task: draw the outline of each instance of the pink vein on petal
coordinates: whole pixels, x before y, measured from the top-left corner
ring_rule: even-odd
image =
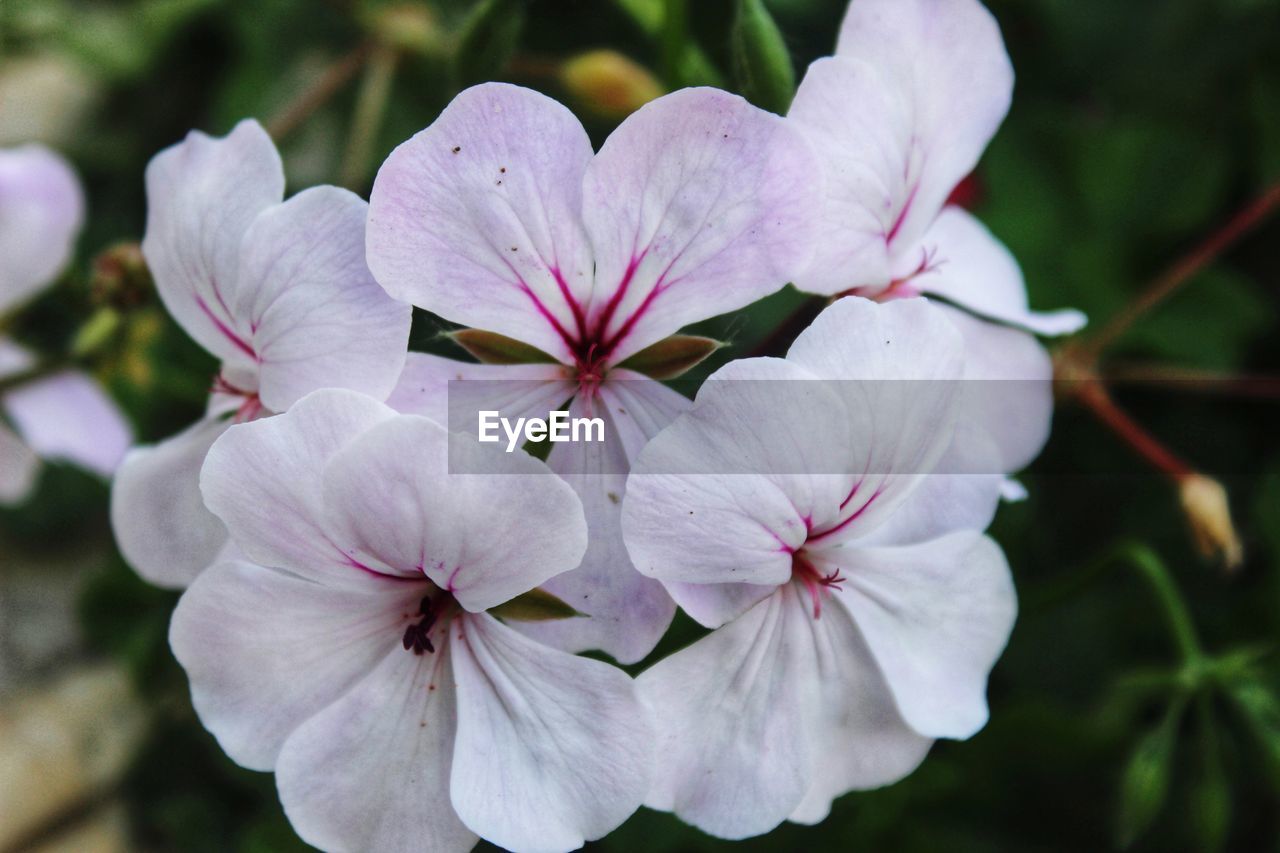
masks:
[[[195,300],[198,306],[216,327],[218,331],[231,341],[234,345],[256,362],[260,360],[259,356],[251,346],[232,330],[219,318],[214,314],[205,301],[200,295],[196,295]]]

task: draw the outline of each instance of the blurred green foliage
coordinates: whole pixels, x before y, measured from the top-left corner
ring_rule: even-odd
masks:
[[[1280,836],[1280,706],[1274,646],[1280,638],[1280,424],[1275,403],[1173,390],[1123,390],[1119,401],[1178,452],[1227,484],[1247,551],[1246,566],[1231,578],[1195,555],[1171,491],[1086,413],[1064,406],[1047,451],[1025,477],[1031,499],[1003,507],[995,527],[1019,585],[1022,611],[1009,648],[992,676],[990,725],[967,743],[939,743],[918,773],[889,789],[845,796],[820,827],[784,826],[766,837],[729,845],[645,809],[594,849],[624,851],[848,849],[957,850],[1192,849],[1274,849]],[[86,180],[91,212],[76,271],[16,322],[15,334],[46,351],[66,347],[94,309],[85,281],[90,257],[117,241],[139,239],[145,216],[141,175],[149,157],[193,128],[223,134],[241,117],[278,118],[324,75],[372,40],[399,50],[382,105],[356,75],[302,120],[281,143],[292,190],[343,179],[367,193],[374,163],[432,119],[463,82],[499,78],[541,89],[578,109],[598,145],[616,121],[577,98],[557,73],[561,62],[588,49],[613,48],[651,70],[667,85],[743,85],[757,102],[778,105],[779,67],[759,89],[759,58],[789,51],[794,75],[833,47],[844,0],[480,0],[5,0],[0,3],[0,91],[23,96],[21,121],[0,126],[0,145],[37,134],[71,155]],[[1110,316],[1170,261],[1280,176],[1280,3],[1262,0],[991,0],[1019,76],[1012,113],[979,168],[977,211],[1022,261],[1034,307],[1080,306],[1096,321]],[[271,778],[232,766],[192,716],[182,673],[168,653],[165,626],[176,595],[147,587],[110,553],[81,602],[90,648],[127,660],[157,719],[125,787],[137,836],[150,850],[302,850],[279,810]],[[1278,222],[1271,222],[1136,326],[1109,358],[1250,374],[1280,371]],[[97,366],[148,441],[163,437],[196,417],[215,366],[152,302],[125,309],[122,336]],[[54,466],[32,505],[0,514],[0,533],[42,548],[104,530],[106,490],[82,475]],[[729,341],[695,375],[753,350],[804,301],[786,290],[739,315],[699,325],[696,332]],[[1159,597],[1110,553],[1126,541],[1169,579],[1205,647],[1202,658],[1181,655]],[[461,355],[440,333],[449,326],[422,314],[415,325],[413,347]],[[693,639],[700,629],[681,616],[655,658]],[[343,161],[353,149],[371,154],[369,168]],[[734,30],[745,16],[757,29]]]

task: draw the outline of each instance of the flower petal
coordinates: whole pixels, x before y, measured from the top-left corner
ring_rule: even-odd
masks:
[[[596,258],[595,288],[592,295],[589,318],[612,365],[691,323],[743,307],[780,288],[807,262],[812,249],[810,217],[820,198],[820,170],[803,137],[781,119],[754,107],[738,96],[706,88],[683,90],[652,101],[628,117],[608,139],[586,171],[583,193],[583,214]]]
[[[228,420],[209,416],[181,432],[154,446],[135,447],[126,455],[113,479],[110,512],[113,531],[121,553],[138,574],[153,584],[171,588],[183,588],[213,562],[227,542],[227,531],[222,521],[205,507],[199,488],[200,471],[210,447],[227,430]]]
[[[358,575],[346,554],[331,540],[322,505],[322,484],[325,465],[339,450],[378,423],[395,417],[395,412],[371,398],[351,391],[323,390],[309,395],[283,414],[230,428],[210,449],[199,479],[205,505],[225,523],[233,538],[250,559],[264,565],[288,569],[309,578],[323,577],[336,582]]]
[[[1042,336],[1068,335],[1079,330],[1086,324],[1085,315],[1073,309],[1034,313],[1029,309],[1025,284],[1017,261],[1005,246],[976,218],[959,207],[949,206],[943,210],[920,241],[919,253],[932,259],[933,268],[911,279],[911,286],[919,292],[941,296],[961,307],[993,320],[1011,323]]]
[[[669,812],[717,837],[737,839],[765,833],[779,824],[796,808],[811,785],[818,754],[805,724],[821,697],[813,638],[815,624],[805,604],[787,584],[732,622],[649,668],[636,682],[652,714],[658,735],[652,751],[663,758],[656,766],[654,782],[645,802],[649,807]]]
[[[84,198],[79,182],[69,163],[53,151],[37,144],[0,150],[0,315],[18,306],[52,281],[69,262],[84,219]]]
[[[860,0],[849,5],[835,57],[814,62],[800,85],[789,116],[809,131],[828,169],[828,194],[818,259],[796,283],[803,289],[829,294],[860,286],[888,285],[893,260],[918,241],[957,184],[974,166],[1008,110],[1013,88],[1013,72],[994,17],[976,0]]]
[[[665,632],[675,612],[675,605],[660,583],[637,572],[628,555],[621,533],[621,506],[626,486],[628,462],[618,423],[623,420],[638,432],[649,427],[638,426],[664,415],[643,410],[645,393],[633,388],[624,392],[630,401],[621,413],[610,389],[619,384],[631,386],[639,383],[611,381],[601,387],[602,406],[591,407],[580,397],[570,405],[570,417],[599,416],[605,420],[605,442],[568,442],[554,445],[547,465],[571,485],[582,501],[589,534],[587,550],[579,567],[547,581],[542,587],[571,605],[586,617],[533,623],[513,623],[518,630],[545,644],[571,652],[599,649],[623,664],[637,663],[650,653]],[[662,387],[647,378],[644,383]]]
[[[886,678],[903,718],[917,731],[929,737],[967,738],[980,729],[988,719],[985,691],[988,674],[1006,644],[1016,613],[1016,596],[1007,563],[997,543],[975,532],[958,532],[929,542],[907,547],[838,549],[821,554],[819,567],[839,567],[849,582],[837,599],[849,609]]]
[[[609,665],[543,647],[486,615],[462,617],[449,646],[457,683],[458,730],[452,770],[451,795],[456,812],[468,826],[496,845],[520,851],[556,851],[576,849],[586,840],[600,838],[622,823],[641,803],[650,782],[653,733],[631,678]]]
[[[66,461],[105,478],[112,475],[132,442],[132,428],[116,404],[97,383],[82,372],[68,370],[22,385],[6,394],[0,402],[19,432],[36,452],[45,459]]]
[[[692,409],[655,437],[639,456],[629,480],[622,522],[625,542],[638,570],[666,582],[779,584],[791,576],[792,553],[803,545],[813,520],[834,517],[854,478],[847,468],[854,461],[844,403],[830,387],[799,366],[780,359],[749,359],[730,363],[704,384]]]
[[[35,487],[40,467],[39,459],[35,452],[0,420],[0,506],[16,505],[25,499]]]
[[[416,614],[426,584],[409,585],[363,575],[362,586],[335,590],[286,573],[242,561],[220,563],[203,572],[182,597],[172,619],[169,643],[191,682],[193,702],[203,724],[237,763],[256,770],[271,770],[285,741],[301,724],[347,692],[389,654],[406,654],[399,646],[407,614]]]
[[[562,105],[530,89],[488,82],[462,91],[431,125],[397,148],[382,166],[372,189],[368,230],[368,261],[378,281],[394,296],[462,324],[507,335],[566,361],[573,361],[566,339],[579,335],[578,318],[591,291],[592,261],[581,219],[582,176],[592,155],[591,143],[577,119]]]
[[[307,720],[286,741],[276,763],[277,783],[285,812],[298,834],[311,845],[333,852],[386,851],[390,853],[466,853],[477,838],[459,819],[449,801],[450,770],[456,729],[455,681],[446,648],[438,648],[434,654],[415,655],[397,648],[345,695]]]
[[[530,364],[508,365],[476,364],[424,353],[410,352],[398,384],[386,401],[389,406],[403,414],[421,415],[449,428],[453,432],[477,433],[479,412],[485,410],[498,411],[513,422],[518,418],[537,417],[546,418],[549,412],[559,407],[574,394],[575,385],[565,378],[565,367],[559,364]]]
[[[283,199],[284,175],[280,158],[270,138],[256,121],[244,120],[225,138],[214,138],[193,130],[184,140],[155,156],[146,169],[148,219],[142,247],[164,306],[193,339],[224,361],[251,363],[256,357],[245,337],[251,330],[241,325],[231,311],[238,290],[238,273],[242,240],[259,212]]]
[[[452,594],[464,608],[477,612],[504,602],[579,564],[586,547],[587,532],[580,502],[569,486],[551,473],[544,463],[524,453],[506,453],[497,446],[480,444],[473,435],[449,432],[427,418],[401,415],[373,427],[333,455],[323,473],[326,531],[354,563],[392,574],[409,575],[422,573]]]
[[[334,187],[314,187],[263,211],[253,219],[242,245],[237,286],[230,303],[232,316],[250,332],[248,339],[260,362],[259,394],[267,408],[282,412],[307,393],[322,388],[349,388],[383,400],[393,388],[404,365],[412,311],[410,305],[392,300],[373,278],[365,263],[365,222],[367,205],[353,193]]]
[[[881,304],[857,297],[845,297],[830,306],[795,340],[786,359],[829,381],[829,386],[843,397],[852,434],[849,445],[856,451],[853,470],[865,472],[842,500],[839,517],[815,521],[813,539],[842,540],[864,535],[884,521],[936,467],[952,442],[962,396],[959,381],[963,367],[963,342],[943,309],[922,299],[902,299]]]

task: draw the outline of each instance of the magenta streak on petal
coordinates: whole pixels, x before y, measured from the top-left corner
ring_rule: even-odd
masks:
[[[356,560],[349,555],[343,552],[343,556],[348,565],[380,579],[398,582],[421,582],[423,578],[418,578],[410,576],[394,575],[374,569]]]
[[[606,305],[597,321],[596,326],[598,335],[603,335],[619,305],[626,293],[634,277],[636,270],[647,254],[647,249],[632,257],[617,289]]]
[[[455,589],[454,582],[461,569],[461,566],[457,566],[453,570],[450,575],[446,584],[446,589],[451,595]]]
[[[586,336],[586,325],[585,316],[582,306],[571,293],[567,283],[558,267],[552,265],[549,269],[555,279],[563,297],[573,313],[579,340],[584,340]]]
[[[842,529],[862,515],[880,495],[882,490],[879,489],[873,493],[869,500],[849,516],[834,527],[811,536],[806,544],[818,541],[837,532]]]
[[[233,331],[211,311],[207,304],[201,296],[196,295],[195,299],[198,306],[222,334],[226,337],[238,348],[256,362],[260,361],[259,357],[252,347]]]
[[[913,204],[917,192],[919,188],[918,182],[912,189],[905,203],[896,220],[889,231],[885,236],[885,244],[892,243],[902,226]]]
[[[843,510],[856,494],[862,484],[863,480],[858,480],[854,485],[846,497],[841,503],[839,509]]]
[[[538,297],[511,263],[504,258],[500,258],[515,278],[516,284],[529,298],[538,312],[553,328],[561,337],[572,351],[576,342],[572,336],[565,330],[563,326]]]

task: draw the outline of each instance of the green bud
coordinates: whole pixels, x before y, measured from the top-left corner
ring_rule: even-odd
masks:
[[[737,11],[731,34],[731,43],[734,72],[737,84],[744,97],[761,108],[782,114],[788,109],[795,92],[795,78],[793,64],[782,34],[762,0],[737,0]]]

